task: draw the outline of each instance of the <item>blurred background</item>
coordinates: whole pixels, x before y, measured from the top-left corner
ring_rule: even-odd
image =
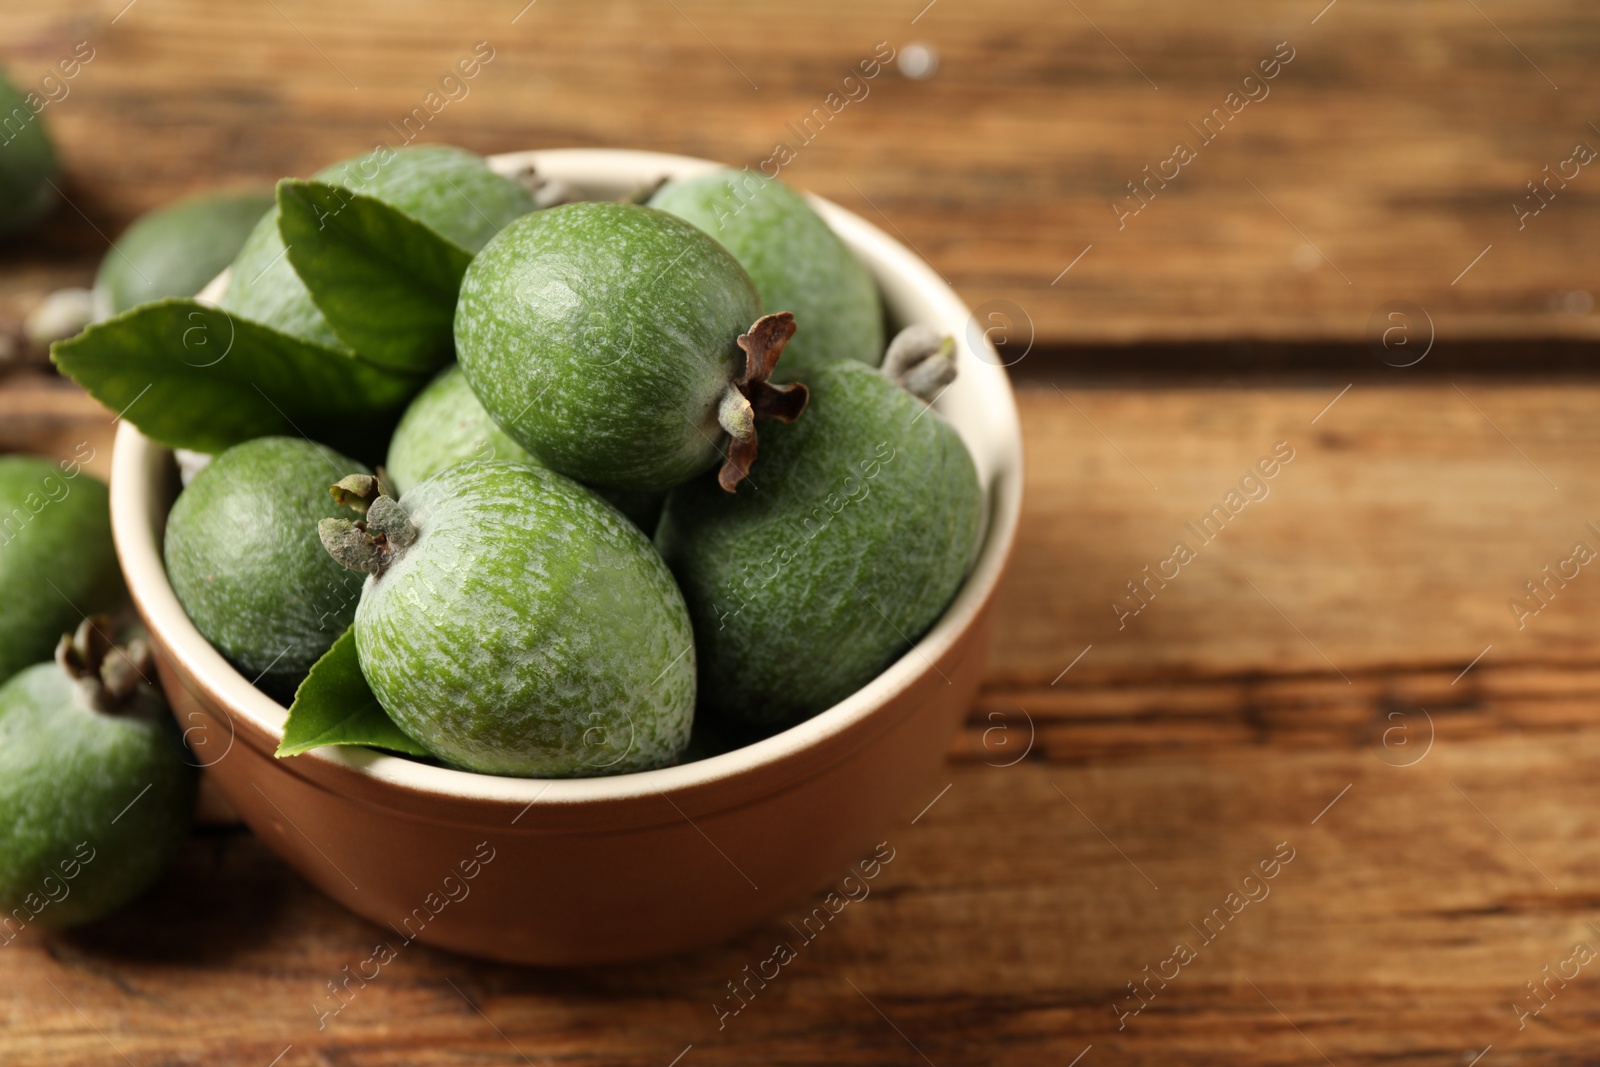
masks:
[[[84,285],[134,217],[186,193],[297,176],[381,143],[453,143],[482,153],[565,146],[641,147],[761,168],[856,212],[926,257],[975,310],[969,333],[995,341],[1017,384],[1029,461],[1024,526],[1002,599],[990,677],[933,804],[908,816],[879,887],[741,1017],[719,1030],[711,1005],[745,964],[767,957],[781,921],[738,942],[657,964],[557,974],[478,964],[418,947],[326,1029],[307,1005],[344,963],[363,959],[376,932],[313,892],[242,832],[218,827],[198,835],[169,891],[102,929],[0,950],[0,1061],[23,1063],[634,1063],[1305,1063],[1592,1063],[1600,983],[1569,965],[1578,943],[1600,947],[1600,846],[1596,846],[1600,582],[1585,573],[1541,599],[1527,587],[1582,542],[1600,548],[1600,393],[1592,377],[1600,322],[1594,74],[1600,17],[1579,2],[1034,0],[772,4],[711,0],[338,2],[6,2],[0,62],[24,91],[44,84],[63,200],[41,226],[0,246],[0,447],[65,454],[87,437],[107,470],[112,416],[54,377],[22,325],[51,290]],[[1129,587],[1280,442],[1293,454],[1264,496],[1151,597]],[[1264,900],[1147,1001],[1131,989],[1283,842],[1295,855]],[[440,80],[471,54],[482,69],[446,98]]]
[[[1044,349],[1126,342],[1358,341],[1375,306],[1398,297],[1421,303],[1448,337],[1593,337],[1587,301],[1569,296],[1600,268],[1600,255],[1577,222],[1595,195],[1580,177],[1561,190],[1558,214],[1519,222],[1512,206],[1595,132],[1582,79],[1599,43],[1580,3],[1494,4],[1436,0],[1400,4],[1172,3],[974,2],[769,4],[686,2],[308,4],[293,0],[225,5],[139,0],[131,4],[8,4],[4,59],[18,84],[27,89],[84,40],[95,55],[43,113],[66,158],[69,206],[28,247],[7,250],[6,309],[37,288],[79,279],[133,217],[186,191],[302,174],[388,139],[458,60],[484,40],[495,57],[416,136],[485,152],[552,146],[636,146],[758,166],[782,143],[794,151],[781,175],[901,233],[974,304],[1005,298],[1023,309]],[[1148,166],[1158,175],[1180,141],[1198,153],[1135,218],[1117,221]],[[835,114],[825,100],[883,41],[893,59]],[[1490,243],[1498,246],[1457,283],[1457,275]],[[1293,55],[1269,81],[1257,66]],[[1232,121],[1201,124],[1218,107]],[[1229,92],[1248,105],[1231,115]]]

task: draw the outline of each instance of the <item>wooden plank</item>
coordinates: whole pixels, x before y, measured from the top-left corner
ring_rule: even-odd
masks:
[[[797,153],[782,174],[859,212],[920,250],[975,305],[1009,300],[1019,346],[1030,331],[1041,344],[1249,338],[1360,340],[1378,306],[1402,298],[1422,305],[1442,337],[1600,336],[1589,293],[1600,262],[1592,221],[1598,179],[1574,163],[1542,193],[1550,201],[1535,217],[1527,183],[1546,180],[1581,142],[1600,147],[1583,87],[1600,34],[1593,8],[1572,0],[1530,6],[1429,0],[1406,7],[1405,33],[1390,7],[1347,3],[1182,5],[1153,0],[1126,3],[822,2],[805,10],[713,0],[641,5],[605,0],[578,5],[518,0],[320,4],[299,0],[219,7],[196,0],[69,0],[11,11],[1,57],[19,82],[33,84],[84,40],[95,55],[45,112],[67,159],[67,207],[43,231],[0,252],[0,309],[69,281],[86,282],[107,241],[138,213],[191,189],[305,173],[387,138],[477,41],[487,41],[495,59],[423,128],[421,140],[456,142],[481,151],[572,145],[626,146],[685,152],[759,167],[782,141]],[[881,41],[898,50],[922,42],[941,57],[933,77],[912,81],[891,68],[866,84],[806,142],[793,131]],[[1195,128],[1275,52],[1295,57],[1207,142]],[[1117,221],[1129,184],[1169,159],[1180,140],[1197,152],[1135,217]]]
[[[18,374],[0,379],[0,452],[25,452],[59,460],[72,458],[102,480],[109,480],[116,417],[68,381],[52,375]]]
[[[1579,539],[1600,553],[1600,487],[1589,473],[1600,448],[1600,427],[1588,414],[1600,400],[1594,385],[1524,386],[1469,381],[1398,388],[1333,380],[1324,389],[1224,388],[1141,391],[1031,382],[1021,393],[1029,467],[1023,528],[1005,595],[992,675],[1007,685],[1047,685],[1087,644],[1095,646],[1072,671],[1096,677],[1321,674],[1355,680],[1397,666],[1433,666],[1454,676],[1491,644],[1482,663],[1587,664],[1600,652],[1592,621],[1600,607],[1600,585],[1583,566],[1537,615],[1519,616],[1507,605],[1514,597],[1538,607],[1524,587],[1567,558]],[[1207,544],[1194,528],[1281,441],[1295,452],[1274,478],[1258,480],[1267,496],[1243,506]],[[1197,556],[1165,584],[1146,584],[1145,566],[1159,571],[1182,540]],[[1148,604],[1137,615],[1119,615],[1141,603],[1126,588],[1137,581]],[[1477,684],[1469,673],[1456,689]]]
[[[1366,746],[1277,744],[1276,730],[1229,749],[1130,758],[1103,754],[1092,766],[956,764],[935,806],[889,836],[897,852],[870,894],[797,949],[800,957],[719,1029],[714,1005],[735,1006],[725,984],[788,940],[801,909],[726,945],[652,964],[556,973],[479,964],[412,947],[363,987],[319,1031],[317,1004],[386,934],[312,893],[245,835],[196,839],[161,894],[111,924],[63,937],[23,934],[7,953],[3,1003],[11,1061],[19,1065],[106,1063],[109,1043],[134,1062],[265,1064],[289,1048],[285,1061],[358,1064],[574,1061],[664,1065],[688,1045],[696,1063],[1066,1063],[1092,1043],[1096,1058],[1230,1063],[1320,1063],[1306,1039],[1337,1064],[1460,1063],[1490,1044],[1539,1062],[1593,1048],[1595,976],[1559,989],[1540,1021],[1518,1032],[1512,1003],[1578,942],[1600,943],[1588,923],[1600,885],[1595,884],[1598,787],[1585,769],[1599,752],[1592,731],[1576,739],[1442,736],[1414,767],[1392,767]],[[1202,924],[1262,861],[1294,851],[1265,896],[1223,922],[1213,919],[1210,944],[1188,924]],[[1121,1029],[1114,1006],[1138,1005],[1125,986],[1187,943],[1198,956]]]
[[[1493,1045],[1484,1062],[1579,1063],[1593,1057],[1600,972],[1585,965],[1519,1030],[1519,1012],[1539,1005],[1527,988],[1585,944],[1600,951],[1600,791],[1592,598],[1587,567],[1519,632],[1504,602],[1594,516],[1597,387],[1459,386],[1355,387],[1324,411],[1339,388],[1130,391],[1029,386],[1021,398],[1031,463],[1023,538],[1003,595],[993,671],[945,774],[888,835],[896,856],[862,899],[797,948],[798,958],[732,1016],[728,986],[794,934],[801,908],[727,944],[649,964],[557,972],[491,966],[412,946],[317,1026],[330,990],[387,935],[311,891],[247,834],[220,830],[196,836],[161,891],[115,920],[65,936],[28,931],[0,951],[0,1017],[8,1065],[267,1063],[416,1064],[588,1062],[632,1065],[877,1063],[1000,1064],[1151,1062],[1464,1065]],[[1106,602],[1116,586],[1280,439],[1297,448],[1263,500],[1249,504],[1120,635]],[[1131,993],[1181,942],[1195,953],[1176,976]],[[1242,579],[1249,578],[1337,664],[1342,677]],[[1293,849],[1270,881],[1243,882],[1260,863]],[[1461,676],[1480,641],[1496,647]],[[1229,910],[1229,892],[1261,897]]]

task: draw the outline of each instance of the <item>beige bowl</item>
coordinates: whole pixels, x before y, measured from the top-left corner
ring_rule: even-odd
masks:
[[[929,322],[962,340],[960,376],[936,405],[957,426],[976,460],[988,504],[986,534],[973,571],[946,614],[914,648],[858,693],[800,726],[733,752],[672,768],[605,778],[541,780],[480,776],[359,749],[327,748],[287,760],[274,759],[287,711],[234,670],[191,624],[167,580],[161,554],[163,523],[178,487],[172,454],[123,422],[117,436],[111,485],[115,542],[133,597],[154,639],[162,681],[196,754],[254,832],[314,885],[379,926],[394,951],[414,940],[481,957],[531,964],[572,965],[646,957],[716,942],[752,926],[846,872],[937,791],[933,777],[979,686],[986,658],[992,601],[1014,538],[1020,506],[1022,442],[1007,376],[980,331],[969,336],[970,312],[934,271],[901,245],[850,212],[814,197],[813,204],[874,274],[896,323]],[[492,160],[503,173],[528,164],[584,196],[614,198],[658,178],[696,173],[716,165],[696,159],[635,151],[563,150],[510,154]]]

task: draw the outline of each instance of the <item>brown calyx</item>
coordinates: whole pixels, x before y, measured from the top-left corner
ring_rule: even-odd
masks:
[[[63,635],[56,648],[55,659],[59,666],[78,683],[91,706],[97,711],[115,713],[126,708],[142,685],[149,684],[153,663],[148,643],[142,638],[137,638],[120,647],[109,637],[110,621],[104,614],[84,618],[74,633]]]
[[[719,420],[731,437],[727,456],[718,474],[719,485],[727,492],[735,492],[757,457],[758,443],[754,420],[772,418],[791,423],[802,414],[809,400],[809,390],[801,383],[776,384],[769,380],[785,347],[797,329],[792,312],[785,311],[763,316],[738,338],[737,343],[747,356],[744,374],[732,383],[720,406]]]

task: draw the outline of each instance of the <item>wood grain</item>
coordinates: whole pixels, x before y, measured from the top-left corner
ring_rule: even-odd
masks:
[[[0,452],[27,452],[58,460],[81,457],[80,445],[87,444],[92,454],[84,463],[89,472],[108,482],[116,417],[68,381],[51,374],[17,374],[0,379]]]
[[[1238,0],[1223,4],[947,0],[785,5],[712,0],[652,3],[497,0],[234,4],[176,0],[69,0],[10,9],[0,57],[19,83],[34,84],[81,40],[95,55],[45,113],[66,158],[65,206],[46,228],[0,252],[0,309],[22,308],[52,286],[88,280],[94,263],[135,214],[200,187],[302,175],[389,137],[456,61],[487,40],[496,58],[420,134],[484,151],[572,145],[639,146],[758,166],[784,141],[797,152],[782,174],[857,211],[922,252],[975,306],[1005,314],[1017,346],[1247,338],[1360,340],[1377,306],[1403,298],[1426,308],[1441,338],[1600,337],[1589,293],[1600,265],[1593,219],[1600,181],[1588,168],[1544,193],[1549,205],[1520,223],[1514,208],[1580,142],[1600,146],[1589,108],[1600,19],[1578,0],[1531,5],[1428,0],[1406,5]],[[884,70],[804,144],[792,131],[880,43],[932,46],[941,62],[926,81]],[[1207,144],[1194,130],[1282,41],[1295,58]],[[1121,229],[1113,206],[1182,140],[1198,154]]]
[[[1341,673],[1353,679],[1397,665],[1460,670],[1490,643],[1484,662],[1588,663],[1600,652],[1592,622],[1600,605],[1600,585],[1586,569],[1521,628],[1508,603],[1581,540],[1600,552],[1600,486],[1591,475],[1592,458],[1600,449],[1600,427],[1590,415],[1600,397],[1594,385],[1524,386],[1468,381],[1389,388],[1334,380],[1322,389],[1232,388],[1170,390],[1080,389],[1066,383],[1031,383],[1021,392],[1028,456],[1027,508],[992,673],[1010,684],[1046,685],[1087,643],[1095,646],[1073,672],[1212,674]],[[1281,441],[1296,453],[1266,485],[1266,498],[1246,505],[1208,545],[1189,529]],[[1113,601],[1136,605],[1125,589],[1187,537],[1198,557],[1120,629]]]
[[[991,677],[951,758],[947,791],[916,798],[888,839],[897,852],[866,899],[850,906],[720,1030],[712,1005],[780,940],[798,941],[784,915],[725,945],[650,964],[563,972],[494,967],[413,946],[320,1028],[313,1006],[383,935],[313,892],[243,832],[197,834],[162,890],[115,920],[65,936],[28,931],[0,951],[0,1022],[6,1064],[330,1064],[601,1063],[660,1067],[701,1064],[1052,1064],[1167,1063],[1463,1066],[1492,1045],[1482,1063],[1589,1063],[1600,1026],[1600,972],[1584,966],[1522,1030],[1513,1004],[1536,1005],[1526,987],[1600,936],[1600,802],[1595,631],[1600,583],[1586,567],[1519,631],[1504,602],[1569,547],[1595,519],[1600,388],[1471,382],[1405,387],[1359,383],[1324,411],[1341,387],[1129,391],[1062,381],[1020,393],[1030,463],[1023,534],[1003,595]],[[1280,439],[1293,442],[1296,456],[1123,632],[1107,605],[1115,590]],[[1196,931],[1259,866],[1282,847],[1294,850],[1262,897],[1204,936]],[[1130,989],[1183,942],[1196,953],[1135,1017]]]

